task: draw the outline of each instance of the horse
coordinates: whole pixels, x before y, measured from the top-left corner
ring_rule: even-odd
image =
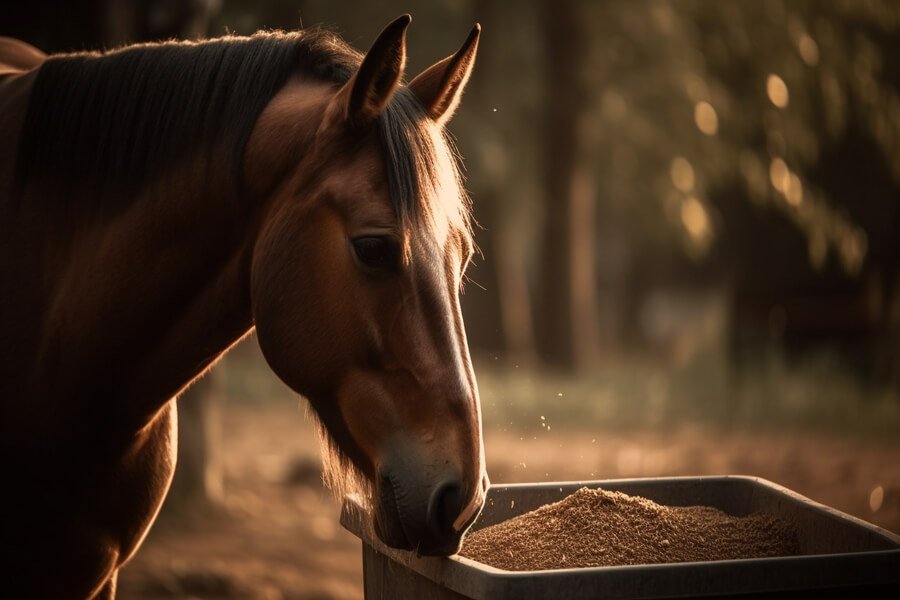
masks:
[[[325,439],[326,477],[338,492],[353,488],[369,500],[374,531],[387,545],[428,555],[452,555],[483,505],[487,486],[479,398],[458,297],[464,273],[474,251],[470,206],[446,124],[455,112],[475,62],[480,30],[477,24],[460,49],[404,84],[408,14],[388,24],[364,56],[325,28],[129,46],[105,52],[47,56],[19,41],[0,41],[0,440],[4,465],[0,515],[0,583],[4,598],[114,598],[117,573],[140,546],[166,494],[175,465],[176,414],[172,399],[254,329],[265,360],[278,377],[308,401]]]

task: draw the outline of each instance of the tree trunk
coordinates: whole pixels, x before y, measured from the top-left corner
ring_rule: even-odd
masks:
[[[600,330],[598,310],[599,300],[597,285],[595,236],[597,231],[596,212],[596,173],[590,160],[593,143],[592,134],[593,129],[587,121],[586,115],[583,111],[576,123],[579,132],[575,137],[577,155],[571,167],[571,178],[569,191],[570,215],[569,233],[570,291],[573,366],[583,371],[588,369],[595,363],[599,353],[598,335]]]
[[[178,452],[177,465],[172,484],[166,502],[167,510],[181,510],[220,504],[224,498],[224,473],[218,449],[221,444],[221,431],[219,405],[214,393],[214,379],[212,374],[206,374],[177,399],[178,421]]]
[[[525,258],[520,240],[521,232],[505,222],[497,222],[498,233],[493,238],[493,246],[496,262],[498,293],[501,310],[501,318],[508,361],[515,364],[529,366],[537,363],[534,335],[532,324],[532,313]]]
[[[494,34],[483,39],[480,46],[475,74],[469,90],[472,112],[466,111],[460,117],[478,119],[478,135],[475,159],[479,164],[479,187],[473,191],[476,220],[482,227],[475,230],[484,257],[473,271],[473,281],[489,289],[483,294],[469,287],[466,296],[480,296],[481,304],[468,303],[478,314],[467,314],[467,322],[479,329],[479,322],[490,325],[489,329],[497,330],[496,345],[502,348],[505,362],[522,365],[534,363],[536,355],[532,323],[532,315],[521,219],[515,217],[523,208],[514,187],[510,185],[511,167],[516,149],[511,147],[510,140],[519,136],[509,129],[520,126],[521,115],[508,113],[505,106],[496,113],[497,103],[508,95],[510,85],[517,85],[506,76],[505,36],[496,34],[503,31],[509,32],[508,6],[496,0],[480,0],[472,18]],[[483,332],[476,342],[485,342]]]
[[[544,207],[540,284],[537,293],[539,302],[538,337],[541,359],[549,365],[570,369],[588,366],[596,353],[597,303],[593,236],[594,232],[595,188],[592,172],[586,158],[585,137],[579,135],[579,129],[584,123],[586,108],[586,94],[581,74],[585,53],[584,38],[575,0],[545,0],[542,6],[542,27],[546,59],[544,83],[545,92],[544,131]]]

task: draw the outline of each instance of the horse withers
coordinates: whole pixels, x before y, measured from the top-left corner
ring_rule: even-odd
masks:
[[[337,491],[358,491],[370,500],[376,533],[389,545],[435,555],[453,554],[482,506],[487,485],[478,394],[458,300],[461,277],[473,252],[469,207],[445,125],[454,113],[474,63],[479,33],[477,25],[460,50],[404,84],[405,34],[411,18],[402,16],[387,27],[364,57],[325,29],[134,46],[102,54],[82,53],[47,57],[26,45],[5,38],[0,45],[0,428],[4,469],[0,509],[0,590],[5,598],[112,598],[117,572],[140,545],[160,506],[174,470],[176,417],[172,399],[255,326],[262,353],[275,373],[310,402],[324,432],[327,477]]]

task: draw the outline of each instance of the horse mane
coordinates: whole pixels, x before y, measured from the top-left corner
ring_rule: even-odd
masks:
[[[87,185],[92,201],[112,210],[130,202],[136,195],[127,193],[191,155],[223,145],[230,153],[229,177],[233,177],[233,190],[240,191],[243,155],[257,118],[291,75],[298,73],[337,85],[347,82],[360,65],[363,56],[330,30],[316,27],[296,32],[267,31],[247,37],[231,36],[197,42],[179,41],[133,45],[106,52],[85,52],[52,56],[40,68],[32,89],[20,139],[14,188],[21,192],[28,181],[39,181],[69,187]],[[459,188],[459,215],[450,215],[467,232],[469,210],[451,140],[442,132],[430,132],[423,108],[411,90],[400,88],[379,119],[378,138],[385,155],[390,194],[397,215],[404,224],[424,213],[431,213],[425,198],[441,178],[454,180]],[[450,168],[442,163],[452,154]]]
[[[232,148],[232,167],[237,166],[257,117],[291,74],[302,68],[322,79],[338,82],[346,80],[359,61],[359,55],[322,30],[299,33],[265,32],[249,37],[228,36],[199,42],[177,41],[129,46],[103,53],[87,52],[51,56],[40,68],[32,90],[20,140],[16,174],[19,185],[36,178],[72,184],[82,182],[109,189],[135,187],[185,157],[188,153],[223,143]],[[114,202],[128,202],[129,194],[112,194]]]
[[[307,417],[313,421],[319,441],[323,483],[337,501],[342,501],[344,497],[350,494],[355,494],[359,502],[367,507],[373,507],[375,485],[350,458],[341,447],[338,441],[332,434],[317,413],[312,408],[307,402]]]

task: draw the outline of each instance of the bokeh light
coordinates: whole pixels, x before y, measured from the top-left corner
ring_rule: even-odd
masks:
[[[807,65],[812,66],[817,65],[819,60],[819,49],[814,39],[805,33],[801,33],[798,37],[797,42],[798,50],[801,57]]]
[[[767,79],[766,85],[767,95],[772,104],[779,108],[786,108],[789,103],[789,94],[787,86],[782,78],[774,74],[770,74]]]
[[[695,175],[694,170],[690,162],[682,156],[677,156],[672,161],[670,168],[670,175],[673,185],[680,191],[687,193],[693,190],[695,185]]]
[[[694,197],[689,197],[682,204],[680,213],[682,224],[694,240],[701,241],[707,238],[710,234],[710,222],[706,210],[698,199]]]
[[[703,101],[696,103],[694,109],[694,118],[697,128],[703,133],[707,135],[712,136],[717,133],[719,126],[718,116],[714,108],[709,102]]]
[[[872,512],[876,512],[882,507],[884,499],[884,490],[883,486],[879,485],[870,491],[869,500],[869,506]]]
[[[791,173],[783,159],[777,157],[771,160],[769,171],[770,181],[775,189],[782,194],[786,194],[791,182]]]

